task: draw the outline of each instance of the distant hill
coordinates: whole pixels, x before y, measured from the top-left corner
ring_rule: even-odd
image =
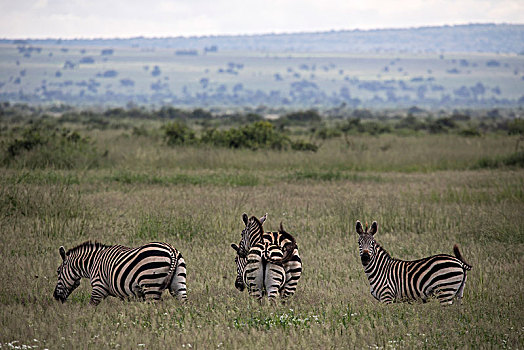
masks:
[[[31,39],[23,40],[0,39],[0,43],[14,43],[36,45],[90,46],[120,48],[124,47],[145,48],[167,48],[187,50],[252,51],[283,52],[303,52],[398,53],[438,53],[461,52],[511,53],[524,54],[524,24],[470,24],[466,25],[442,26],[396,29],[360,30],[348,30],[308,33],[250,35],[220,36],[149,38],[140,37],[125,39],[76,39],[72,40],[50,39],[35,40]]]

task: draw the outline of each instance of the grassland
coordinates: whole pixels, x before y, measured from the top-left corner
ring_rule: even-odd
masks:
[[[59,45],[45,45],[37,47],[7,44],[0,44],[0,100],[39,103],[55,103],[60,102],[79,105],[125,105],[130,102],[143,105],[153,104],[162,105],[168,103],[180,106],[224,106],[230,108],[261,105],[291,108],[314,106],[322,108],[337,107],[344,103],[351,106],[368,107],[385,106],[389,107],[418,105],[430,107],[453,106],[520,106],[523,94],[522,79],[524,61],[520,55],[491,53],[449,53],[444,56],[436,53],[408,53],[398,54],[321,52],[313,53],[228,51],[190,56],[175,55],[174,49],[116,48],[111,55],[101,55],[102,48],[94,46],[64,48]]]
[[[471,138],[456,135],[380,136],[352,136],[349,145],[341,138],[330,139],[316,152],[230,150],[206,147],[168,147],[160,138],[133,135],[129,130],[100,130],[74,126],[94,143],[101,156],[96,165],[79,162],[65,170],[50,166],[34,166],[29,154],[0,169],[0,280],[0,348],[23,345],[42,348],[156,348],[199,349],[222,348],[417,348],[524,348],[524,173],[520,167],[480,168],[481,160],[501,158],[514,153],[516,136],[492,134]],[[70,248],[88,239],[134,246],[153,240],[169,241],[182,252],[188,265],[188,302],[183,305],[167,294],[159,303],[124,302],[110,297],[94,308],[87,305],[91,288],[85,279],[65,305],[52,300],[61,245]],[[359,260],[355,220],[379,222],[378,240],[394,257],[413,259],[436,253],[451,253],[454,242],[459,244],[466,260],[472,264],[462,306],[441,307],[438,303],[381,305],[373,299]],[[234,253],[229,245],[240,238],[242,212],[255,215],[270,214],[264,228],[274,231],[280,222],[297,238],[305,270],[296,295],[285,304],[261,305],[234,289]],[[3,148],[8,139],[5,132],[1,135]]]

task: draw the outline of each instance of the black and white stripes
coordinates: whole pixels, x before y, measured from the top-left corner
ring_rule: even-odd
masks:
[[[130,248],[119,245],[109,246],[98,243],[86,242],[66,252],[64,248],[60,247],[59,251],[63,261],[58,268],[58,281],[54,293],[54,298],[63,302],[80,283],[80,278],[89,278],[92,286],[92,293],[89,304],[96,305],[107,296],[114,296],[123,299],[134,297],[149,300],[159,300],[164,289],[168,289],[173,296],[177,296],[181,300],[185,300],[187,296],[186,283],[186,266],[183,257],[177,250],[167,243],[153,242],[137,248]]]
[[[62,246],[59,250],[62,261],[58,269],[58,281],[53,295],[56,300],[65,302],[70,294],[79,286],[81,278],[90,278],[92,289],[90,304],[96,305],[109,295],[123,299],[136,298],[143,300],[158,300],[165,289],[182,301],[187,298],[186,274],[186,264],[181,254],[168,243],[154,242],[135,248],[130,248],[119,245],[112,246],[89,242],[85,242],[66,252]],[[385,303],[416,300],[426,301],[433,296],[442,304],[452,304],[455,298],[460,302],[463,296],[468,271],[472,268],[463,258],[457,245],[453,248],[455,256],[440,254],[413,261],[406,261],[393,258],[375,241],[374,236],[378,230],[378,223],[374,221],[369,229],[356,221],[356,231],[359,236],[359,255],[370,285],[371,294],[378,300]],[[270,300],[274,300],[279,296],[285,299],[295,294],[298,282],[302,275],[302,261],[298,253],[298,246],[294,237],[285,231],[281,223],[278,232],[264,232],[263,225],[267,218],[267,214],[260,218],[243,214],[242,218],[245,225],[239,245],[231,244],[236,253],[235,260],[237,271],[235,286],[240,292],[247,287],[250,295],[260,301],[265,295]]]
[[[356,230],[359,235],[359,250],[361,261],[370,284],[371,294],[378,300],[387,304],[396,301],[421,300],[425,302],[429,297],[434,296],[443,304],[452,304],[454,297],[460,302],[462,298],[468,270],[472,267],[464,261],[456,244],[454,248],[455,257],[445,254],[436,255],[413,261],[404,261],[393,258],[375,241],[374,236],[379,228],[377,222],[373,222],[368,232],[367,223],[365,232],[361,223],[357,221]]]
[[[267,213],[260,220],[254,216],[248,219],[247,214],[243,214],[242,218],[246,228],[242,231],[240,245],[231,244],[237,253],[235,260],[237,267],[237,276],[235,282],[235,287],[241,291],[247,286],[250,294],[260,300],[265,293],[269,299],[273,299],[280,294],[284,299],[295,293],[302,271],[302,262],[298,252],[298,247],[293,236],[285,231],[281,224],[278,232],[263,232],[263,224],[267,217]]]

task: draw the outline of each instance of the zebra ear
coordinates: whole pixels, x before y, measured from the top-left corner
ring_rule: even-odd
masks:
[[[67,259],[66,258],[66,255],[65,250],[63,246],[60,246],[59,251],[60,254],[63,260]]]
[[[267,215],[267,213],[259,219],[260,223],[263,224],[267,218],[268,213]]]
[[[372,235],[376,234],[376,233],[378,229],[378,225],[376,221],[374,221],[371,226],[369,233]]]
[[[236,244],[231,244],[231,246],[234,250],[238,252],[239,248]]]
[[[245,213],[242,214],[242,219],[245,225],[247,226],[248,224],[248,215]]]
[[[360,235],[362,235],[364,233],[362,225],[360,221],[358,220],[357,219],[356,226],[356,232]]]

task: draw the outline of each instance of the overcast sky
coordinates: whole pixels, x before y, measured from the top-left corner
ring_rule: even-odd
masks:
[[[142,36],[151,37],[235,34],[282,33],[354,29],[396,28],[448,24],[487,23],[485,22],[524,24],[524,0],[326,0],[150,0],[146,1],[134,0],[0,0],[0,38],[105,38]]]

